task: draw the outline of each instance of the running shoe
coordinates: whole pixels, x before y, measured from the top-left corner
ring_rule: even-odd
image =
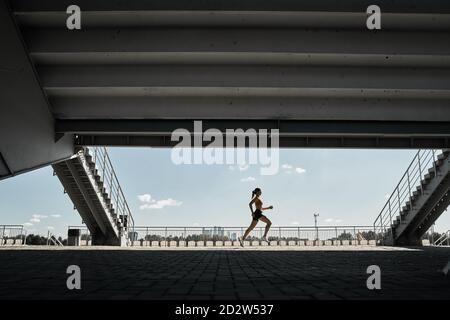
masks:
[[[269,243],[269,242],[265,236],[261,238],[261,240],[266,242]]]

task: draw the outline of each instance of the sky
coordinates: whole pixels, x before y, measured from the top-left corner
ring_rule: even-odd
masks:
[[[261,187],[264,206],[274,205],[274,210],[266,212],[274,226],[314,226],[314,213],[319,213],[318,224],[323,226],[340,225],[371,226],[386,201],[386,196],[391,193],[406,169],[416,151],[412,150],[308,149],[280,149],[280,169],[277,175],[261,175],[259,165],[200,165],[174,164],[171,160],[171,149],[139,148],[109,148],[110,156],[137,226],[247,226],[251,221],[251,214],[248,205],[254,187]],[[50,229],[54,234],[66,237],[68,225],[81,225],[81,219],[67,195],[63,193],[63,188],[50,166],[0,181],[0,224],[24,224],[29,233],[47,234]],[[450,215],[445,211],[436,224],[435,230],[441,232],[450,229]]]

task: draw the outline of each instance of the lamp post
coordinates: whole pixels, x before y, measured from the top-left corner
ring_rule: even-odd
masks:
[[[316,233],[316,241],[320,240],[319,239],[318,229],[317,222],[317,217],[320,215],[315,213],[314,216],[315,225]]]

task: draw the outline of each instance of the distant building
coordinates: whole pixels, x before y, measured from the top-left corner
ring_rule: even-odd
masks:
[[[211,228],[203,228],[202,231],[202,235],[211,236],[224,236],[224,229],[223,227],[215,226]]]

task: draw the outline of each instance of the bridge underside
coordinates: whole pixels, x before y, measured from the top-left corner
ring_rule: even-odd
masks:
[[[439,0],[405,0],[397,1],[381,0],[376,3],[381,9],[381,30],[366,29],[367,8],[373,1],[293,1],[289,0],[191,1],[77,0],[82,13],[81,30],[66,29],[67,8],[73,2],[57,0],[1,0],[1,31],[8,44],[1,53],[0,83],[3,88],[0,115],[0,177],[6,177],[65,159],[73,155],[76,146],[95,145],[167,147],[174,144],[170,138],[172,130],[179,128],[192,129],[193,120],[203,120],[203,129],[280,129],[280,147],[413,148],[450,148],[450,2]]]
[[[10,12],[20,31],[18,36],[23,39],[55,122],[55,134],[58,138],[75,135],[75,145],[151,146],[158,147],[171,146],[170,133],[177,128],[192,128],[194,120],[203,120],[204,128],[280,129],[280,147],[431,148],[448,148],[450,139],[450,3],[446,1],[378,1],[382,14],[382,30],[366,29],[367,9],[371,1],[214,1],[131,1],[81,0],[76,2],[82,11],[81,30],[67,30],[66,25],[68,1],[53,0],[37,1],[12,0],[10,4]]]

